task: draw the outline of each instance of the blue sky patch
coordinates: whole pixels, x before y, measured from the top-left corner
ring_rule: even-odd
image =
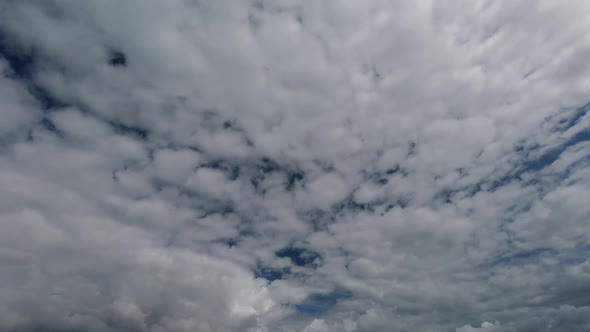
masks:
[[[345,290],[338,290],[325,294],[313,294],[309,296],[301,303],[296,306],[296,310],[301,313],[311,315],[324,313],[332,309],[336,304],[345,299],[351,296],[351,293]]]

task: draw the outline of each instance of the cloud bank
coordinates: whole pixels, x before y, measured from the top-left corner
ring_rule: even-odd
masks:
[[[581,331],[590,329],[590,104],[590,7],[586,1],[459,1],[444,4],[434,1],[212,1],[182,0],[0,1],[0,239],[0,331],[159,331],[356,332],[400,331]]]

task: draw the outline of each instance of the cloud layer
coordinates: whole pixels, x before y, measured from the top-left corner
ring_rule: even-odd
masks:
[[[590,7],[585,1],[458,1],[448,5],[433,1],[155,1],[5,1],[0,5],[0,110],[0,331],[216,331],[374,332],[383,331],[580,331],[590,329],[590,114],[590,66]]]

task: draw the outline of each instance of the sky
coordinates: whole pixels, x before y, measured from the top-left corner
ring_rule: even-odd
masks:
[[[474,0],[441,1],[155,0],[1,0],[0,15],[0,330],[20,332],[399,332],[412,331],[451,332],[590,331],[590,11],[590,2],[579,0],[492,1]]]

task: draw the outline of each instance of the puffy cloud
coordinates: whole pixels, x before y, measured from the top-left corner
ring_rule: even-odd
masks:
[[[480,328],[475,328],[470,325],[466,325],[460,328],[456,328],[456,332],[468,332],[489,331],[494,331],[499,329],[500,328],[496,325],[492,323],[488,322],[483,322],[485,323],[482,323]]]
[[[0,7],[0,265],[0,329],[20,332],[44,330],[133,331],[555,331],[588,329],[589,233],[590,133],[589,70],[585,63],[590,51],[588,3],[580,0],[524,2],[461,1],[447,5],[432,1],[264,1],[134,0],[132,1],[5,1]]]
[[[304,332],[322,332],[329,331],[328,327],[324,321],[322,320],[314,319],[306,328],[301,331]]]

